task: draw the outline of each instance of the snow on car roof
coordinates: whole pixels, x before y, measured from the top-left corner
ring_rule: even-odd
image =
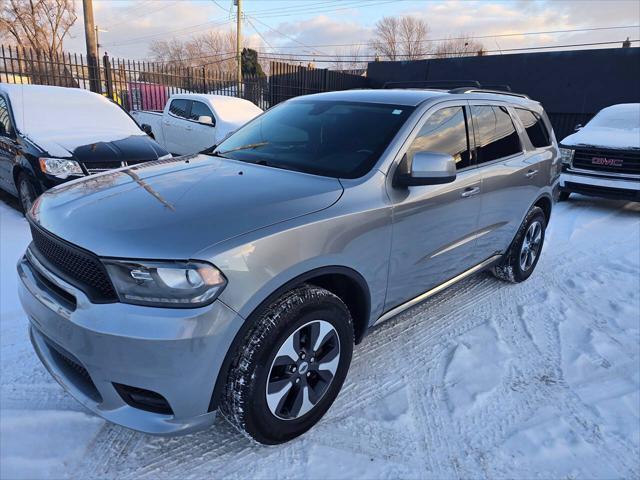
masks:
[[[83,89],[34,85],[4,84],[0,84],[0,90],[8,95],[17,129],[37,143],[41,142],[46,143],[48,139],[64,136],[83,136],[85,141],[88,135],[95,138],[94,142],[117,140],[133,135],[144,135],[137,125],[119,106],[102,96]]]

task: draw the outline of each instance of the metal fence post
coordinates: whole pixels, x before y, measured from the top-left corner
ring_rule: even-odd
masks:
[[[109,57],[106,52],[103,57],[103,62],[105,79],[106,93],[109,98],[113,100],[114,98],[113,84],[113,80],[111,72],[111,66]]]

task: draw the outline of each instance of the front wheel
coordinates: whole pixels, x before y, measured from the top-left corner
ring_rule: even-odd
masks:
[[[309,285],[302,285],[283,295],[263,312],[249,331],[231,366],[221,409],[224,416],[235,426],[259,442],[266,444],[280,444],[301,435],[318,422],[336,398],[346,377],[353,351],[354,333],[349,310],[339,298],[327,290]]]
[[[18,195],[22,209],[25,216],[33,204],[37,196],[36,190],[33,184],[29,178],[25,173],[20,173],[18,180]]]
[[[493,274],[497,277],[503,280],[515,283],[521,282],[529,278],[536,266],[540,256],[544,241],[546,228],[546,218],[543,211],[538,207],[533,207],[528,213],[517,233],[509,249],[502,259],[500,263],[493,268]]]

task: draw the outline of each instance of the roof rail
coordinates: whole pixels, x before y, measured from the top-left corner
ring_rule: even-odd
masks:
[[[510,86],[505,84],[482,84],[476,80],[445,80],[433,81],[420,80],[416,81],[398,81],[386,82],[382,88],[387,89],[391,88],[408,89],[414,88],[419,89],[443,89],[453,94],[468,93],[486,93],[506,95],[530,99],[526,94],[517,93],[512,91]]]
[[[528,95],[514,92],[494,89],[476,88],[456,88],[448,91],[453,94],[472,93],[486,93],[511,96],[529,99],[531,98]]]
[[[443,80],[435,81],[420,80],[416,81],[393,81],[384,83],[382,89],[397,88],[411,88],[434,89],[442,89],[449,90],[455,88],[482,88],[482,85],[478,81],[472,80]]]

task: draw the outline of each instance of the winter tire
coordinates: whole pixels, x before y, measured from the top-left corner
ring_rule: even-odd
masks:
[[[500,263],[493,268],[493,274],[497,277],[503,280],[518,283],[524,281],[531,275],[537,264],[543,246],[546,227],[546,218],[543,211],[538,207],[533,207],[526,216],[513,241],[509,249],[502,259]]]
[[[18,195],[23,213],[26,215],[33,203],[37,197],[37,193],[33,184],[25,173],[20,173],[18,180]]]
[[[351,316],[345,304],[335,295],[325,289],[305,284],[286,293],[261,313],[249,330],[231,365],[221,408],[222,413],[233,425],[259,442],[266,444],[279,444],[290,440],[304,433],[317,423],[329,408],[337,396],[346,377],[353,351],[354,334]]]

